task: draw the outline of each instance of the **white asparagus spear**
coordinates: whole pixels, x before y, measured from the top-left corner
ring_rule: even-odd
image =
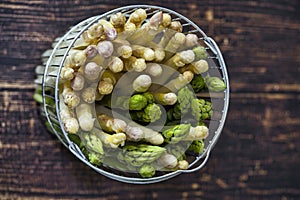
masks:
[[[195,58],[195,55],[193,51],[191,50],[184,50],[186,51],[182,51],[178,53],[177,53],[172,57],[165,62],[163,63],[166,65],[175,69],[176,70],[180,67],[182,67],[193,62]]]
[[[108,58],[113,54],[114,50],[113,43],[110,41],[101,41],[103,42],[99,42],[97,45],[97,47],[98,53],[99,53],[101,57],[106,58]]]
[[[162,73],[162,68],[160,64],[156,63],[147,63],[146,73],[150,75],[152,77],[157,77],[161,75]]]
[[[108,67],[112,72],[117,73],[122,71],[124,67],[124,63],[123,62],[119,57],[114,56],[110,59],[112,60],[108,63]]]
[[[165,153],[161,155],[158,159],[159,160],[157,160],[160,166],[168,169],[172,169],[176,167],[178,165],[178,161],[176,157],[174,155],[167,153]]]
[[[144,46],[138,45],[134,45],[130,46],[132,47],[132,52],[133,56],[140,58],[146,59],[144,60],[146,61],[151,61],[155,59],[155,52],[150,48]]]
[[[79,105],[80,101],[80,99],[79,95],[75,92],[73,90],[71,87],[69,82],[65,82],[63,85],[63,88],[62,95],[64,103],[70,108],[72,109]]]
[[[103,26],[104,33],[106,37],[104,38],[107,40],[111,40],[109,41],[116,39],[118,34],[117,35],[117,31],[111,23],[103,19],[100,19],[98,23]]]
[[[123,31],[124,30],[124,26],[126,22],[126,18],[124,14],[120,12],[114,14],[112,14],[110,18],[110,22],[114,27],[117,31],[119,33]]]
[[[94,133],[98,136],[99,136],[100,139],[105,146],[111,148],[118,148],[120,146],[124,146],[126,139],[126,137],[125,133],[118,132],[120,133],[109,134],[97,128],[93,128],[92,131]]]
[[[115,133],[124,132],[126,131],[127,126],[126,122],[120,119],[114,118],[110,116],[103,114],[98,114],[97,117],[99,123],[102,129],[106,132],[112,133],[115,132]]]
[[[143,74],[139,75],[133,82],[132,85],[133,89],[137,92],[146,92],[151,85],[152,83],[151,77],[150,76],[145,74]]]
[[[89,103],[87,104],[91,104],[95,102],[96,96],[96,87],[97,89],[96,85],[98,84],[95,83],[87,87],[82,90],[81,96],[84,102]]]
[[[183,140],[188,141],[200,140],[204,139],[208,136],[209,132],[209,129],[205,126],[198,126],[194,127],[190,127],[190,130],[188,134]]]
[[[84,77],[89,80],[92,81],[94,81],[98,79],[100,75],[100,73],[103,69],[103,67],[98,65],[98,64],[94,62],[90,62],[86,64],[83,71],[84,71]]]
[[[196,74],[200,74],[208,71],[209,67],[208,64],[209,63],[205,60],[202,59],[187,65],[179,69],[180,70],[178,71],[183,73],[185,71],[191,71]]]
[[[95,118],[93,118],[91,105],[89,104],[83,103],[76,107],[76,114],[79,124],[80,128],[84,131],[90,131],[94,128],[94,124]]]
[[[75,91],[79,91],[83,89],[85,83],[85,79],[83,75],[80,73],[76,73],[74,79],[71,80],[71,88]]]
[[[133,70],[137,72],[141,72],[146,69],[147,66],[146,65],[145,59],[141,58],[137,58],[134,56],[132,56],[127,59],[123,59],[124,67],[127,71],[131,71]]]
[[[133,127],[137,127],[141,129],[143,133],[142,139],[140,140],[147,142],[148,142],[154,145],[159,145],[163,143],[164,142],[164,138],[163,137],[160,133],[149,128],[141,125],[122,115],[117,113],[118,112],[113,112],[113,117],[124,120],[127,124],[127,126]],[[96,106],[96,110],[98,110],[105,114],[110,115],[112,114],[112,111],[105,107],[101,105]],[[140,139],[140,135],[139,134],[138,139]]]
[[[180,74],[174,79],[168,82],[163,86],[158,89],[157,88],[157,92],[176,92],[189,83],[190,83],[194,76],[194,73],[190,71],[186,71],[181,74]]]
[[[156,13],[150,18],[148,22],[147,22],[140,28],[136,30],[134,34],[129,37],[128,40],[135,44],[144,45],[144,47],[148,43],[153,40],[156,35],[157,34],[162,30],[160,29],[159,29],[163,19],[163,15],[162,12],[157,12],[159,13]]]
[[[68,133],[75,134],[77,133],[79,129],[79,125],[74,113],[72,109],[71,109],[65,105],[64,101],[61,100],[59,103],[60,107],[60,114],[61,120],[64,126],[65,131]],[[60,95],[60,99],[64,98],[62,96],[62,95]]]
[[[169,93],[152,93],[156,103],[163,105],[174,105],[177,101],[177,96],[176,94],[172,92],[167,92]]]

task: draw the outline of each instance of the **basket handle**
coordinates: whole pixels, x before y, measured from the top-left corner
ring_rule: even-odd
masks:
[[[187,173],[189,173],[197,171],[204,167],[208,160],[210,153],[210,149],[209,149],[206,154],[205,159],[200,163],[201,164],[196,167],[191,169],[183,170],[182,171],[182,172]]]

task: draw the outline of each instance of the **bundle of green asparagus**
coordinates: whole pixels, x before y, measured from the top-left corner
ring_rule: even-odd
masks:
[[[213,110],[210,98],[202,99],[197,98],[195,92],[207,91],[212,92],[222,92],[227,88],[222,79],[209,75],[208,53],[205,47],[200,44],[197,34],[183,32],[183,26],[180,21],[172,20],[171,14],[160,12],[148,14],[145,9],[137,9],[129,15],[120,12],[112,14],[109,20],[101,19],[85,30],[68,54],[61,70],[59,83],[60,105],[60,117],[65,130],[69,135],[76,135],[77,142],[90,162],[100,167],[105,164],[115,169],[139,173],[143,177],[152,177],[157,170],[168,170],[187,169],[189,164],[186,159],[186,151],[193,151],[195,156],[203,152],[204,141],[209,133],[207,120],[211,119]],[[108,109],[107,113],[102,109],[96,109],[97,105],[101,105]],[[41,96],[36,91],[35,98],[40,101]],[[148,20],[147,15],[152,15]]]

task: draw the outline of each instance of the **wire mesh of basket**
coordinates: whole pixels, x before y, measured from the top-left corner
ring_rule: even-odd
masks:
[[[200,170],[206,163],[209,157],[210,153],[217,141],[220,135],[224,125],[228,109],[229,101],[229,80],[224,60],[220,51],[214,40],[206,35],[197,25],[187,18],[176,12],[169,9],[156,6],[144,5],[135,5],[118,8],[110,11],[104,14],[92,17],[85,20],[70,28],[63,36],[56,39],[52,45],[52,49],[47,50],[42,56],[42,65],[36,67],[37,80],[34,82],[42,88],[42,92],[43,102],[41,108],[41,114],[44,117],[50,131],[55,134],[62,144],[64,144],[76,157],[99,173],[109,178],[123,182],[138,184],[145,184],[158,182],[169,179],[182,173],[194,172]],[[59,95],[59,81],[60,73],[67,56],[77,40],[84,31],[88,29],[91,25],[100,19],[109,19],[113,13],[121,12],[128,16],[138,8],[142,8],[146,10],[148,19],[157,12],[162,11],[171,15],[173,21],[180,21],[182,25],[184,34],[192,33],[197,35],[200,42],[204,44],[209,55],[208,60],[210,66],[208,73],[215,76],[221,77],[227,86],[226,90],[217,95],[211,94],[211,101],[215,108],[217,115],[210,123],[209,128],[209,134],[205,141],[205,145],[204,152],[193,160],[189,165],[188,170],[179,170],[161,174],[157,176],[149,178],[142,178],[131,176],[127,174],[118,173],[106,166],[100,167],[94,166],[89,162],[76,144],[70,140],[61,121],[59,104],[60,100]]]

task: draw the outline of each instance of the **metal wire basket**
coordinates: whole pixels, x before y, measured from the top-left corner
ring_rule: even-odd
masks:
[[[104,14],[92,17],[85,20],[70,28],[68,32],[61,37],[56,39],[52,45],[52,49],[47,50],[42,56],[43,64],[36,67],[37,80],[34,82],[42,88],[43,102],[41,108],[41,114],[46,120],[49,130],[56,135],[60,142],[70,150],[76,157],[96,171],[105,176],[118,181],[137,184],[145,184],[158,182],[169,179],[182,173],[188,173],[200,170],[207,162],[211,151],[216,143],[220,135],[224,125],[228,109],[229,101],[229,82],[226,67],[221,53],[217,45],[214,40],[206,35],[197,25],[187,18],[176,12],[169,9],[156,6],[144,5],[135,5],[118,8],[110,11]],[[215,109],[220,115],[210,122],[209,129],[209,136],[205,140],[205,148],[203,153],[195,158],[190,164],[188,170],[178,170],[150,178],[138,178],[116,173],[110,170],[92,165],[85,157],[78,146],[69,139],[68,135],[65,131],[59,115],[60,111],[59,104],[59,90],[58,88],[60,71],[69,52],[80,35],[99,19],[108,19],[113,14],[119,12],[129,15],[138,8],[142,8],[146,10],[148,19],[157,12],[162,11],[171,15],[173,20],[177,20],[181,22],[184,33],[193,33],[197,35],[199,39],[205,46],[209,55],[209,63],[210,67],[208,73],[214,75],[221,77],[227,86],[226,90],[217,96],[211,98],[212,104],[217,105]],[[48,103],[50,101],[55,102],[55,106]],[[54,91],[53,93],[48,93],[49,90]]]

